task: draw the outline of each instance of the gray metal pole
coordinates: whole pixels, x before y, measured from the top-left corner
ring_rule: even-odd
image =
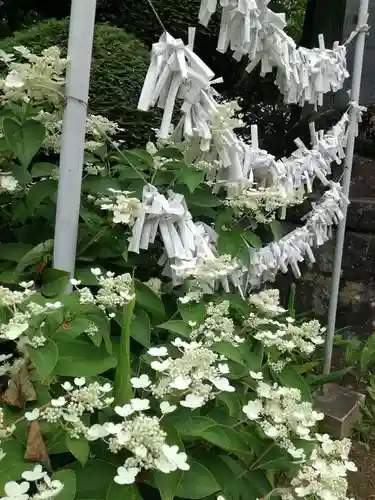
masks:
[[[331,366],[338,300],[340,283],[343,251],[345,235],[347,215],[347,209],[345,209],[343,219],[340,223],[337,230],[336,242],[331,287],[331,291],[328,316],[328,325],[325,345],[324,374],[328,374],[331,370]],[[353,160],[356,130],[358,115],[358,110],[354,105],[350,111],[350,122],[348,134],[348,140],[346,152],[345,167],[343,181],[343,191],[346,196],[349,197]],[[358,104],[359,102],[365,42],[366,32],[363,28],[357,35],[356,41],[352,82],[351,95],[351,101]],[[358,19],[358,28],[365,26],[368,18],[368,10],[369,0],[361,0],[360,5]]]
[[[69,272],[73,278],[74,274],[81,191],[82,175],[84,155],[85,131],[91,64],[94,28],[95,24],[96,0],[72,0],[70,23],[68,54],[71,60],[67,75],[66,90],[66,105],[64,115],[60,159],[60,175],[58,189],[55,230],[53,264],[55,268]]]

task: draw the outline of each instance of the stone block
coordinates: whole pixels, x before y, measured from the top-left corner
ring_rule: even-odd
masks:
[[[365,396],[350,389],[333,384],[329,384],[315,397],[315,407],[325,415],[321,425],[322,431],[337,439],[348,438],[352,435],[354,427],[360,422],[361,416],[360,406],[364,403]]]

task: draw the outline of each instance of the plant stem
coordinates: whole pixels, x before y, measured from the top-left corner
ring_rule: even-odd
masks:
[[[120,344],[120,349],[117,364],[114,389],[115,401],[118,405],[123,405],[129,401],[132,398],[133,394],[132,388],[130,380],[131,374],[131,364],[130,341],[130,333],[134,308],[135,304],[135,299],[134,299],[123,307],[123,317]]]

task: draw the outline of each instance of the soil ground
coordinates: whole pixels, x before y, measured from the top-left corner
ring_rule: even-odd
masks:
[[[348,497],[352,497],[356,500],[375,500],[375,443],[368,445],[357,442],[353,442],[352,453],[352,460],[357,464],[358,471],[350,474],[349,481],[349,492]]]

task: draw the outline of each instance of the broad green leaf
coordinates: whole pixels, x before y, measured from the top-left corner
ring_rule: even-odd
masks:
[[[53,249],[53,240],[47,240],[39,244],[34,247],[22,257],[17,266],[14,272],[15,278],[16,280],[22,272],[29,266],[34,265],[43,260],[49,257]]]
[[[188,167],[183,170],[182,174],[182,178],[183,182],[187,185],[191,193],[193,193],[200,184],[203,184],[205,175],[203,171],[196,170],[194,167]]]
[[[165,317],[165,312],[164,305],[162,301],[158,295],[149,287],[140,281],[135,279],[136,301],[140,306],[149,311],[157,316]]]
[[[51,339],[47,339],[46,343],[42,346],[35,349],[29,346],[28,347],[28,353],[31,359],[35,366],[37,372],[41,380],[46,380],[53,371],[56,366],[59,355],[58,349],[55,343]]]
[[[7,441],[3,441],[1,447],[5,454],[1,461],[0,474],[0,495],[4,495],[4,485],[10,481],[19,481],[20,477],[23,472],[32,468],[29,462],[24,461],[24,445],[20,441],[13,439]]]
[[[94,459],[96,460],[89,460],[83,468],[78,461],[68,465],[67,468],[72,469],[76,475],[76,482],[77,490],[76,499],[87,500],[93,499],[98,500],[105,500],[109,486],[113,483],[113,479],[116,474],[116,466],[106,461]]]
[[[183,155],[179,149],[171,147],[166,147],[161,149],[154,155],[156,156],[164,158],[169,158],[179,160],[183,160]]]
[[[106,495],[106,500],[118,500],[122,499],[131,500],[142,500],[142,498],[136,485],[137,484],[123,485],[119,485],[113,481],[109,486]],[[168,476],[170,474],[164,474]]]
[[[268,446],[264,443],[265,450],[261,454],[257,461],[255,462],[254,466],[254,470],[268,469],[272,470],[287,471],[290,466],[290,459],[286,451],[279,448],[274,442],[270,442]]]
[[[227,342],[218,342],[213,345],[213,350],[218,353],[223,355],[229,359],[238,363],[242,365],[244,365],[244,361],[242,357],[238,348]]]
[[[182,336],[186,338],[190,338],[191,330],[192,330],[190,326],[185,322],[181,320],[171,320],[167,322],[157,326],[160,328],[177,334]]]
[[[23,256],[33,248],[33,246],[28,244],[22,243],[1,243],[0,248],[0,260],[7,260],[13,262],[19,262]]]
[[[116,359],[108,354],[103,347],[95,347],[91,342],[78,340],[67,342],[58,342],[59,358],[58,362],[54,371],[56,375],[64,376],[87,377],[98,375],[116,366]]]
[[[248,302],[237,294],[227,294],[222,297],[219,297],[224,300],[229,301],[230,305],[241,313],[247,315],[250,311],[250,307]]]
[[[195,190],[194,194],[190,193],[187,189],[185,193],[184,191],[186,201],[189,207],[191,206],[206,207],[215,207],[221,205],[221,202],[219,198],[212,194],[211,189],[206,186],[202,187],[200,186]]]
[[[216,396],[218,400],[223,402],[228,409],[229,413],[229,416],[238,418],[242,419],[243,415],[241,402],[236,392],[230,393],[226,392],[222,392]]]
[[[260,249],[262,246],[262,241],[260,237],[253,232],[249,230],[245,230],[244,232],[243,230],[242,236],[251,246],[257,249]]]
[[[20,165],[15,163],[11,165],[11,172],[13,176],[22,186],[26,186],[28,184],[32,182],[32,177],[28,170],[26,166]]]
[[[64,486],[62,491],[54,498],[57,500],[74,500],[76,496],[76,476],[73,470],[66,469],[55,472],[52,476],[52,480],[57,480],[61,482]]]
[[[278,240],[283,237],[283,229],[282,225],[279,221],[275,220],[274,220],[269,223],[270,228],[275,240],[277,241]]]
[[[315,388],[321,387],[329,382],[342,379],[346,374],[350,372],[351,368],[352,367],[348,367],[341,370],[332,372],[330,374],[324,375],[313,375],[309,380],[309,386],[313,389],[317,389]]]
[[[242,479],[238,477],[222,458],[222,457],[212,453],[199,454],[199,460],[213,475],[219,485],[225,499],[228,500],[235,500],[239,498]]]
[[[204,439],[227,451],[234,453],[242,453],[248,454],[250,451],[247,442],[243,437],[240,432],[225,426],[221,425],[217,425],[208,428],[200,432],[199,436]]]
[[[50,204],[57,190],[57,181],[52,179],[47,179],[45,180],[41,180],[32,185],[27,194],[26,199],[26,203],[29,210],[32,215],[41,204],[42,202],[48,199]]]
[[[126,164],[131,165],[137,168],[153,167],[153,158],[146,150],[140,149],[134,149],[130,150],[122,151],[117,157],[120,160]]]
[[[69,433],[66,433],[66,444],[69,450],[72,454],[81,464],[83,467],[87,463],[90,451],[88,440],[82,437],[77,439],[70,437]]]
[[[220,231],[217,246],[218,251],[221,255],[226,254],[230,254],[233,258],[237,256],[241,248],[244,244],[241,233],[242,233],[242,230],[234,229],[230,231]]]
[[[49,177],[56,168],[56,165],[51,163],[41,162],[40,163],[36,163],[32,166],[31,170],[31,174],[33,178],[44,177]]]
[[[302,400],[312,402],[312,397],[311,392],[308,386],[304,380],[295,369],[291,366],[286,366],[278,376],[279,379],[284,386],[299,389],[301,392]]]
[[[108,189],[114,189],[121,190],[121,187],[117,180],[106,177],[90,176],[83,181],[82,188],[83,192],[87,192],[94,195],[99,194],[108,195]]]
[[[184,304],[179,301],[178,304],[178,309],[183,319],[187,323],[191,322],[196,324],[197,326],[203,324],[205,317],[205,307],[203,303],[188,303]]]
[[[190,417],[185,414],[180,416],[176,415],[172,415],[167,418],[167,422],[174,427],[181,436],[199,435],[205,430],[211,427],[216,427],[216,422],[209,418],[201,416],[194,416]]]
[[[183,471],[179,470],[166,474],[160,471],[154,470],[152,474],[153,481],[158,489],[162,500],[173,500],[175,496],[181,482],[183,475]]]
[[[47,297],[55,297],[59,295],[65,291],[69,283],[70,276],[69,273],[58,269],[46,268],[43,272],[42,279],[43,285],[41,289],[42,294]]]
[[[136,307],[134,311],[131,325],[130,334],[132,338],[142,345],[146,347],[150,347],[151,331],[151,325],[149,317],[147,313],[141,307]]]
[[[73,340],[80,335],[86,331],[91,325],[92,321],[85,317],[78,317],[63,323],[51,336],[55,342],[65,342]]]
[[[191,459],[189,462],[190,466],[190,469],[184,473],[180,483],[177,489],[176,496],[193,500],[203,498],[213,494],[220,490],[220,487],[212,473],[205,467],[196,460]]]
[[[3,132],[10,148],[24,167],[28,167],[36,153],[38,152],[43,142],[45,135],[45,128],[39,121],[33,120],[26,120],[24,123],[20,124],[12,118],[6,118],[3,122]]]

